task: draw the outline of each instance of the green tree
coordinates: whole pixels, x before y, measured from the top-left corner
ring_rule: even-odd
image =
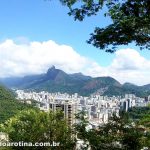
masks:
[[[82,115],[80,118],[81,120],[79,124],[78,123],[78,128],[76,128],[77,132],[80,133],[78,137],[79,138],[85,141],[89,147],[91,147],[92,150],[125,150],[139,150],[144,146],[145,142],[144,132],[139,126],[134,123],[131,122],[127,114],[121,111],[120,116],[113,115],[110,119],[108,123],[102,125],[95,129],[90,130],[86,130],[85,126],[87,123]]]
[[[128,114],[133,121],[136,122],[141,129],[142,130],[144,131],[144,137],[143,142],[146,144],[144,145],[150,148],[150,107],[149,105],[145,107],[134,107],[129,110]]]
[[[76,118],[78,121],[75,125],[74,123],[74,127],[75,133],[77,137],[77,139],[82,140],[83,142],[82,146],[81,146],[83,150],[87,150],[89,148],[88,133],[86,129],[86,128],[89,123],[87,120],[86,116],[86,112],[84,111],[79,112],[77,115],[76,113]]]
[[[98,1],[92,0],[80,0],[82,1],[74,0],[59,0],[62,4],[67,6],[70,10],[71,11],[67,14],[74,16],[75,21],[76,20],[83,21],[86,16],[90,16],[95,15],[102,9],[105,7],[107,8],[107,12],[103,16],[111,18],[112,22],[111,24],[103,28],[97,27],[95,28],[94,33],[91,34],[91,37],[87,42],[94,45],[96,47],[106,51],[107,52],[113,52],[116,50],[116,46],[121,45],[126,45],[133,42],[142,49],[145,48],[150,49],[150,1],[148,0],[96,0]]]
[[[23,111],[18,114],[7,121],[3,124],[1,126],[1,131],[6,132],[9,136],[9,140],[12,142],[18,142],[20,141],[36,143],[35,142],[41,143],[39,142],[56,142],[60,143],[59,146],[55,147],[42,147],[42,149],[53,149],[70,150],[70,148],[74,147],[75,142],[74,142],[71,129],[67,124],[66,120],[64,120],[62,112],[55,112],[57,113],[51,112],[51,111],[47,113],[42,111],[30,109],[32,110],[29,110]],[[23,149],[41,149],[41,147],[21,147]],[[12,148],[15,149],[20,149],[20,147],[14,147]]]
[[[145,141],[146,139],[146,146],[150,148],[150,112],[147,113],[140,119],[139,124],[144,126],[146,138]]]
[[[0,86],[0,123],[4,123],[5,121],[19,112],[19,111],[27,109],[39,109],[37,108],[36,108],[32,105],[26,104],[19,101],[15,99],[14,93],[10,90],[4,87],[5,86]]]
[[[147,115],[150,114],[150,107],[146,107],[148,106],[144,107],[133,107],[129,109],[128,113],[131,119],[132,118],[135,122],[137,119],[137,121],[141,119],[147,114]]]

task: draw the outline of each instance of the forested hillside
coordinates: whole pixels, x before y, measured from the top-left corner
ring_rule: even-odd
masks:
[[[4,121],[13,116],[19,111],[29,108],[33,108],[33,106],[26,104],[20,102],[15,99],[15,97],[11,91],[2,86],[0,86],[0,123],[4,122]]]

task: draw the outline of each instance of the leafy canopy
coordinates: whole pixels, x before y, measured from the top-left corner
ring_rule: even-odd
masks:
[[[56,149],[54,150],[61,149],[70,150],[74,145],[74,141],[72,135],[72,131],[70,127],[67,123],[63,116],[63,113],[59,111],[57,112],[44,112],[39,110],[29,109],[30,110],[26,110],[22,111],[13,117],[8,120],[4,123],[0,125],[0,131],[7,133],[9,136],[9,141],[14,142],[18,142],[20,141],[36,143],[36,142],[40,143],[41,142],[50,142],[50,143],[54,142],[58,142],[60,146],[54,147],[48,147],[50,146],[42,147],[38,148],[40,149],[51,150]],[[33,148],[27,147],[23,147],[21,148],[26,150],[29,149],[37,149],[37,147],[31,147]],[[20,149],[20,147],[13,147],[13,149]]]
[[[86,120],[83,113],[78,116],[78,118],[80,121],[76,126],[75,124],[75,129],[77,133],[77,137],[82,140],[88,145],[86,146],[91,148],[91,150],[135,150],[139,150],[143,148],[145,146],[149,146],[147,141],[149,141],[149,137],[144,135],[145,128],[141,127],[141,125],[139,125],[131,121],[128,115],[124,112],[120,112],[120,114],[121,115],[117,116],[115,114],[110,118],[108,123],[101,125],[97,128],[89,130],[86,130],[87,121]]]
[[[95,15],[102,9],[107,6],[107,12],[103,15],[106,17],[110,17],[112,21],[112,23],[104,28],[96,27],[90,38],[87,42],[93,45],[101,50],[105,50],[107,52],[111,52],[111,53],[115,51],[118,45],[126,45],[133,42],[142,49],[145,48],[149,50],[150,48],[150,1],[148,0],[80,0],[82,1],[76,0],[59,0],[62,4],[67,6],[70,10],[71,11],[67,14],[74,16],[75,21],[76,20],[83,21],[86,16],[90,16]]]
[[[14,93],[6,88],[2,86],[0,86],[0,123],[2,123],[6,121],[8,119],[16,114],[20,111],[22,110],[29,109],[33,108],[34,109],[38,109],[36,108],[35,108],[31,105],[19,102],[19,101],[15,99]]]

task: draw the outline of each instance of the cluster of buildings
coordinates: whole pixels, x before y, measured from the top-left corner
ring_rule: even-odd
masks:
[[[146,98],[141,98],[137,97],[133,94],[125,94],[124,98],[120,96],[116,97],[117,96],[110,97],[98,95],[92,95],[88,97],[79,96],[77,93],[70,95],[66,93],[50,93],[43,91],[38,93],[34,92],[26,92],[22,90],[18,90],[16,91],[17,95],[17,99],[19,100],[30,104],[32,99],[33,100],[34,100],[38,103],[36,104],[41,110],[48,111],[50,110],[55,111],[59,109],[63,111],[65,119],[66,117],[70,125],[74,124],[77,120],[75,118],[75,114],[80,113],[78,112],[82,111],[86,112],[86,117],[88,120],[92,128],[99,126],[100,124],[107,123],[110,116],[114,113],[119,116],[119,111],[121,110],[128,111],[129,108],[134,107],[142,107],[147,105],[150,101],[150,96],[145,99]]]

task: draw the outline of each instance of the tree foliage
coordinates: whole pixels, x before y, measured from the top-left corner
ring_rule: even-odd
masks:
[[[112,22],[111,24],[103,28],[97,27],[95,28],[94,33],[91,34],[91,37],[87,42],[94,45],[96,47],[106,51],[107,52],[113,52],[116,50],[116,46],[121,45],[126,45],[133,42],[142,49],[144,48],[149,49],[150,49],[150,1],[148,0],[96,0],[98,1],[92,0],[80,0],[82,1],[74,0],[60,0],[62,4],[68,6],[69,10],[71,11],[67,14],[74,16],[75,21],[76,20],[83,21],[86,16],[90,16],[95,15],[102,9],[107,6],[107,12],[103,16],[111,18]]]
[[[25,110],[16,115],[4,123],[0,127],[0,131],[8,133],[10,142],[14,142],[13,141],[17,142],[22,141],[35,143],[36,142],[50,142],[54,141],[60,143],[60,146],[56,147],[43,147],[43,149],[54,149],[69,150],[75,148],[76,141],[76,137],[84,142],[82,149],[88,149],[89,147],[93,150],[141,150],[145,146],[149,148],[150,146],[150,126],[149,124],[150,120],[149,113],[145,116],[137,123],[132,121],[129,117],[125,112],[120,112],[119,116],[114,115],[110,118],[108,123],[99,126],[99,127],[88,130],[86,128],[89,123],[86,117],[84,112],[81,112],[75,116],[79,120],[74,126],[74,130],[68,126],[67,122],[64,120],[62,112],[46,112],[35,110],[29,109],[31,110]],[[24,147],[21,149],[38,149],[42,147]],[[20,149],[20,147],[11,147],[14,149]]]
[[[63,115],[61,112],[55,112],[57,113],[52,112],[48,112],[48,113],[42,111],[36,110],[30,109],[32,110],[26,110],[21,112],[7,121],[3,124],[1,126],[1,130],[9,135],[9,141],[14,142],[24,141],[25,142],[32,142],[33,144],[37,142],[39,143],[42,142],[50,142],[50,143],[54,142],[59,143],[59,146],[55,147],[40,147],[38,148],[49,149],[56,149],[66,150],[72,148],[74,145],[71,128],[68,126],[66,121],[64,120]],[[33,148],[27,147],[21,147],[23,149],[37,149],[37,147],[31,147]],[[20,149],[20,147],[14,147],[13,149]]]
[[[148,138],[148,137],[144,135],[144,131],[142,127],[137,124],[134,123],[130,121],[129,117],[126,113],[122,112],[120,113],[120,117],[115,115],[112,116],[107,124],[104,124],[95,129],[90,130],[86,130],[85,126],[86,124],[85,118],[84,120],[82,115],[81,120],[76,129],[80,136],[77,137],[80,138],[85,141],[86,144],[93,150],[138,150],[142,149],[145,146],[147,146],[146,142]]]
[[[26,104],[20,102],[16,100],[14,94],[11,92],[13,91],[11,91],[6,88],[2,86],[0,86],[0,123],[2,123],[6,121],[8,119],[16,114],[20,111],[26,109],[33,108],[34,110],[33,106]]]
[[[146,115],[150,115],[150,106],[148,107],[133,107],[129,109],[128,114],[130,117],[131,118],[134,120],[139,120],[145,117]]]

